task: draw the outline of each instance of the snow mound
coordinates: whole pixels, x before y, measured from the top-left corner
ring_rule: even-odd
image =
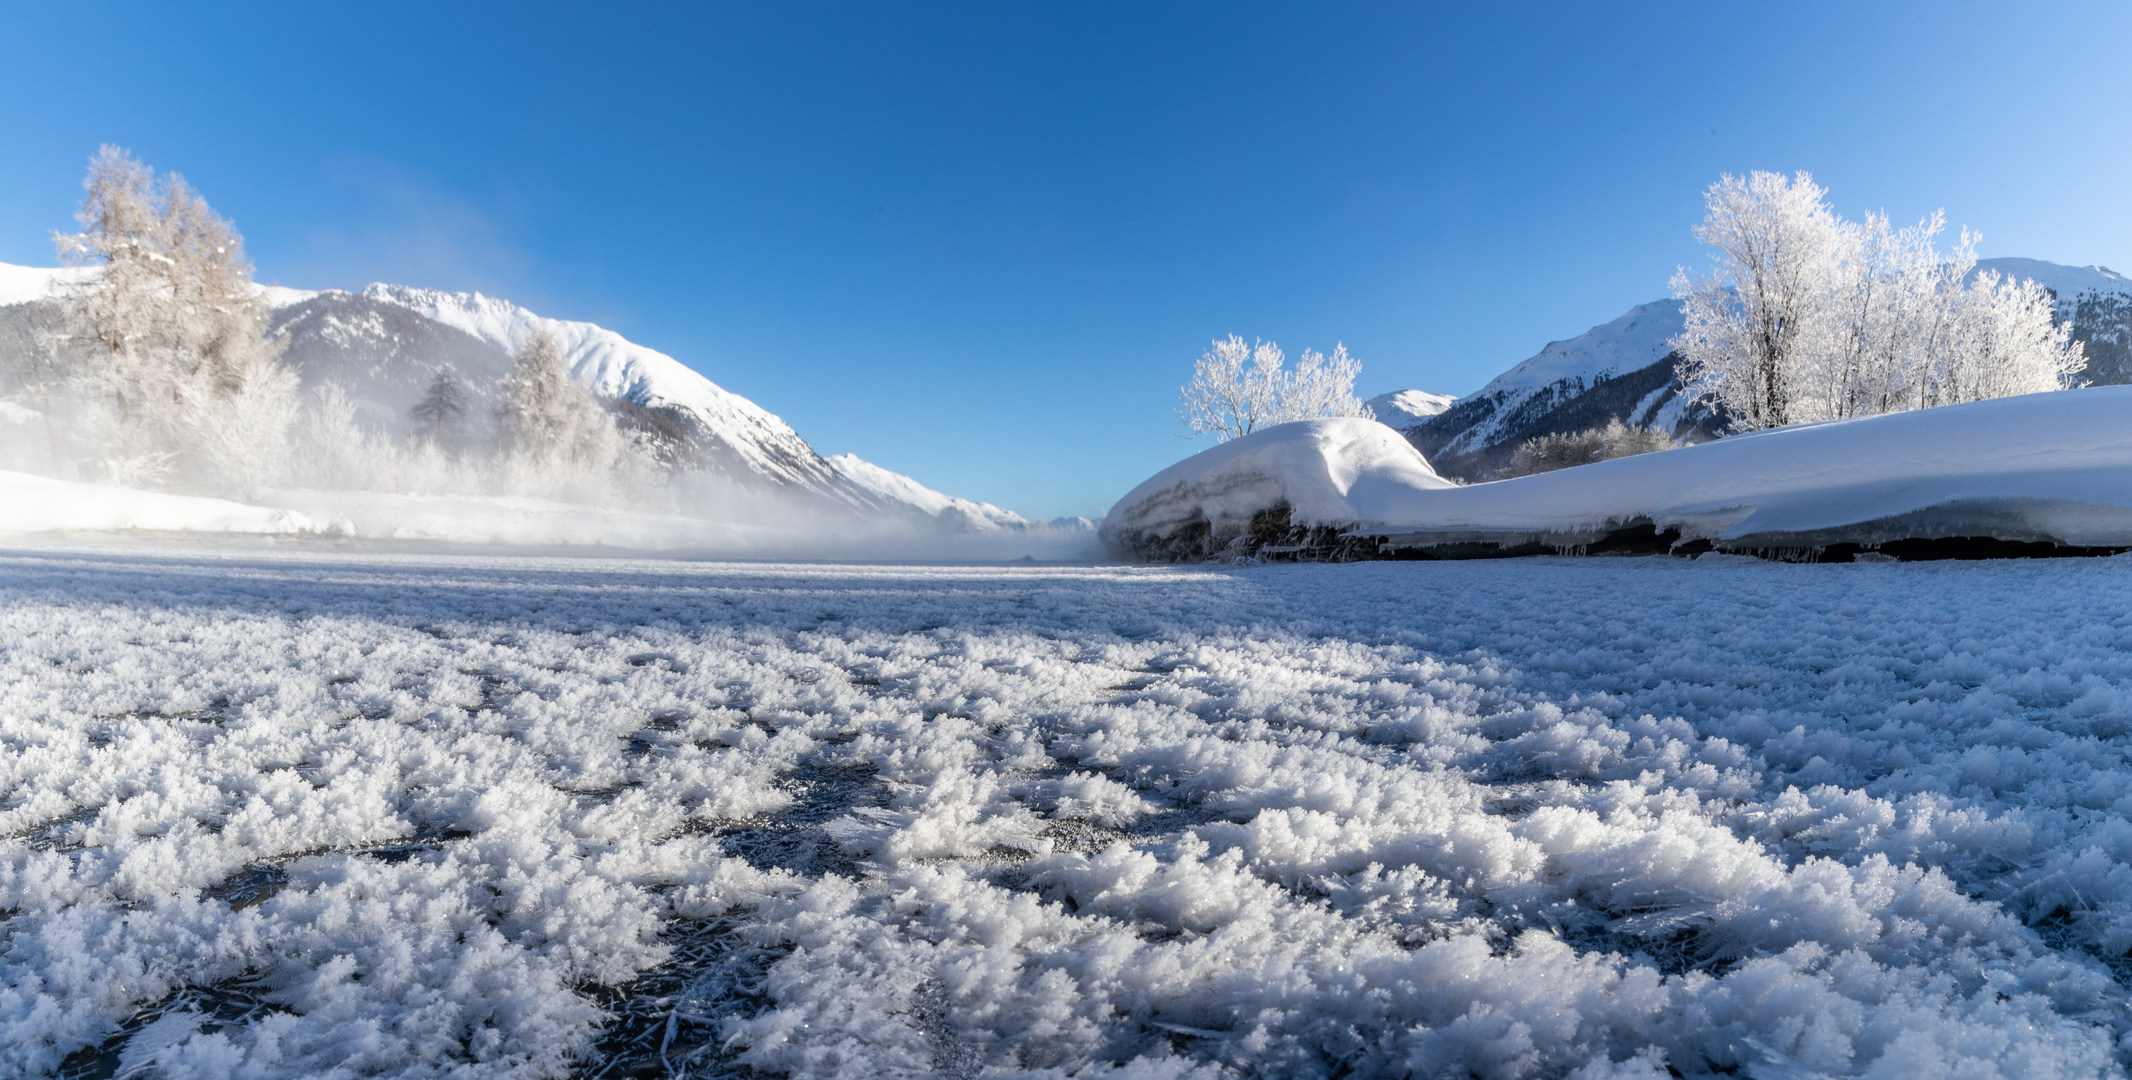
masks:
[[[58,480],[16,472],[0,471],[0,534],[132,531],[232,534],[299,535],[322,531],[310,518],[293,510],[248,505],[219,499],[168,494]]]
[[[1379,421],[1396,429],[1405,430],[1445,411],[1458,399],[1454,396],[1409,389],[1379,395],[1368,400],[1365,404]]]
[[[1230,441],[1180,462],[1142,483],[1112,508],[1098,531],[1115,550],[1131,550],[1140,536],[1165,540],[1192,526],[1205,525],[1217,536],[1243,530],[1258,513],[1285,507],[1294,526],[1346,525],[1387,520],[1412,492],[1452,488],[1399,433],[1374,420],[1334,418],[1280,424]]]

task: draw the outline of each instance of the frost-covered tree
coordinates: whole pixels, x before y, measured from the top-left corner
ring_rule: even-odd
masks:
[[[1305,349],[1296,367],[1281,386],[1279,398],[1281,422],[1322,417],[1375,417],[1352,390],[1360,371],[1360,363],[1346,352],[1343,344],[1337,344],[1331,355]]]
[[[516,354],[513,370],[504,378],[498,433],[506,449],[526,456],[573,458],[574,442],[581,434],[578,418],[588,408],[597,408],[584,393],[570,382],[560,341],[548,330],[544,327],[534,331]]]
[[[1180,391],[1182,405],[1179,414],[1192,436],[1213,433],[1222,441],[1243,436],[1268,422],[1274,410],[1274,391],[1284,358],[1276,344],[1262,341],[1251,347],[1235,334],[1224,340],[1215,340],[1196,362],[1192,379]]]
[[[1916,390],[1917,408],[2060,389],[2072,384],[2085,364],[2083,344],[2072,340],[2072,326],[2053,322],[2054,302],[2051,292],[2032,280],[2017,281],[1989,270],[1977,272],[1961,295],[1952,319],[1952,339],[1939,351],[1939,359]]]
[[[1828,206],[1824,191],[1803,172],[1790,179],[1768,173],[1724,177],[1707,191],[1707,215],[1695,234],[1713,248],[1714,274],[1699,278],[1683,271],[1672,282],[1683,303],[1685,330],[1671,342],[1683,357],[1682,378],[1691,393],[1722,406],[1739,431],[1875,414],[2066,387],[2083,364],[2081,346],[2053,322],[2052,297],[2041,287],[1974,273],[1976,235],[1965,230],[1948,254],[1936,247],[1945,216],[1938,213],[1912,227],[1895,229],[1883,213],[1847,223]]]
[[[1802,400],[1812,411],[1805,419],[1838,419],[1910,409],[1906,399],[1916,374],[1929,370],[1949,323],[1951,302],[1959,298],[1965,277],[1975,265],[1975,235],[1964,230],[1951,253],[1942,256],[1934,240],[1944,228],[1944,214],[1936,213],[1913,227],[1894,229],[1885,214],[1870,214],[1859,225],[1843,224],[1835,265],[1828,272],[1829,293],[1825,308],[1811,325],[1812,340],[1801,355]]]
[[[1191,436],[1213,433],[1223,442],[1270,425],[1297,420],[1344,416],[1367,417],[1372,415],[1352,390],[1361,365],[1338,344],[1331,356],[1307,349],[1292,372],[1284,369],[1285,356],[1274,342],[1262,341],[1247,345],[1241,337],[1234,335],[1212,342],[1195,364],[1193,379],[1181,389],[1179,414]]]
[[[73,336],[89,345],[84,378],[112,411],[113,441],[120,456],[113,472],[136,471],[124,462],[162,460],[248,492],[267,480],[279,463],[275,453],[295,416],[297,379],[277,361],[277,345],[267,337],[267,306],[254,291],[240,236],[177,174],[157,175],[118,147],[106,146],[91,161],[78,234],[55,236],[63,261],[99,270],[63,298]]]
[[[1726,175],[1706,192],[1707,215],[1694,234],[1714,249],[1715,275],[1697,280],[1683,271],[1674,278],[1674,289],[1683,298],[1686,328],[1676,343],[1685,360],[1684,379],[1721,403],[1743,428],[1756,429],[1785,425],[1799,419],[1799,355],[1812,323],[1831,293],[1830,272],[1841,244],[1842,225],[1825,204],[1824,193],[1804,171],[1792,180],[1760,171],[1744,179]]]
[[[544,327],[534,331],[517,354],[513,371],[505,378],[498,432],[506,485],[515,489],[569,492],[618,474],[648,470],[647,457],[635,442],[625,437],[592,394],[570,380],[560,340]]]
[[[422,398],[408,411],[418,438],[430,443],[445,446],[456,445],[459,427],[467,411],[466,394],[449,368],[439,368]]]

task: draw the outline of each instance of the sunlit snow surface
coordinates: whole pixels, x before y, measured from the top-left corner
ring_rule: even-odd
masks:
[[[1526,1076],[2117,1075],[2128,1056],[2124,956],[2132,944],[2132,560],[1805,566],[1649,558],[1225,568],[880,567],[367,555],[268,547],[171,549],[0,552],[0,912],[0,1075],[338,1076],[1071,1075],[1090,1077]]]

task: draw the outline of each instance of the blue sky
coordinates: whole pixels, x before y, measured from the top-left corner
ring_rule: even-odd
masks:
[[[1985,235],[1981,252],[2132,269],[2132,121],[2126,74],[2132,5],[1827,4],[1440,5],[1303,4],[219,5],[204,13],[173,5],[0,3],[0,262],[49,264],[51,230],[68,228],[86,158],[103,141],[186,176],[244,232],[262,282],[352,288],[373,280],[486,291],[558,317],[595,320],[672,355],[784,417],[825,453],[853,452],[941,489],[1039,515],[1098,514],[1131,485],[1198,446],[1176,437],[1175,391],[1208,338],[1231,333],[1276,339],[1292,354],[1344,342],[1365,364],[1359,389],[1470,392],[1518,360],[1663,293],[1674,267],[1702,260],[1690,236],[1704,187],[1724,171],[1810,169],[1848,216],[1880,208],[1905,221],[1939,208]]]

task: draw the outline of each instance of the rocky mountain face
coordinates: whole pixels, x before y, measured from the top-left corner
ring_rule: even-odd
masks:
[[[1707,441],[1723,433],[1727,420],[1707,407],[1681,398],[1677,356],[1666,343],[1683,328],[1679,300],[1667,299],[1644,304],[1571,340],[1555,342],[1438,414],[1407,423],[1395,423],[1441,474],[1469,482],[1492,479],[1527,439],[1599,427],[1616,418],[1626,424],[1655,427],[1686,443]],[[1980,260],[1979,268],[2038,281],[2056,295],[2058,319],[2071,324],[2074,338],[2085,343],[2089,364],[2084,376],[2093,385],[2132,384],[2132,280],[2102,267],[2076,267],[2022,258]]]

